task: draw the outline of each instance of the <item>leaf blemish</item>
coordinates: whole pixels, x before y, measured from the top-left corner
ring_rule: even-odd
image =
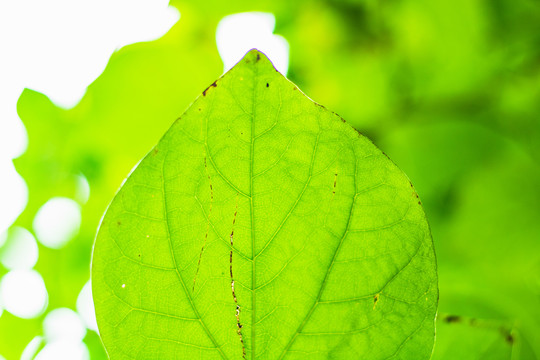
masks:
[[[246,352],[244,344],[243,337],[241,329],[243,327],[240,320],[240,313],[241,309],[238,303],[237,298],[235,292],[235,283],[233,273],[233,258],[234,236],[234,227],[236,220],[238,209],[238,198],[239,194],[238,192],[235,210],[233,218],[231,234],[230,235],[230,255],[229,260],[230,270],[231,288],[233,299],[235,303],[236,307],[235,314],[237,324],[237,333],[239,337],[242,347],[242,351],[243,359],[246,359]]]
[[[379,300],[380,295],[379,293],[374,296],[374,302],[373,309],[374,311],[376,307]]]
[[[204,90],[202,94],[204,95],[202,96],[206,96],[206,94],[211,87],[217,87],[217,85],[216,81],[214,82]]]
[[[205,248],[208,236],[210,225],[210,218],[212,210],[213,200],[214,196],[212,183],[210,175],[208,171],[206,155],[204,158],[204,166],[208,181],[209,185],[210,193],[210,202],[209,209],[207,217],[207,225],[205,234],[202,247],[200,251],[199,256],[197,267],[193,282],[192,291],[194,291],[198,274],[199,272],[202,256]]]
[[[268,88],[269,87],[269,83],[266,83],[266,87]]]
[[[337,178],[338,176],[337,169],[334,175],[334,179],[332,191],[332,195],[330,199],[325,218],[324,223],[323,225],[326,226],[326,223],[329,216],[328,216],[334,200],[336,192],[337,182]]]

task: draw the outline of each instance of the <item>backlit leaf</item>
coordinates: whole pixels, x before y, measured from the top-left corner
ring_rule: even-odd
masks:
[[[100,334],[111,359],[429,359],[433,347],[435,315],[438,295],[435,258],[429,229],[420,201],[408,178],[377,148],[334,113],[308,99],[297,87],[278,73],[264,55],[254,49],[234,68],[207,88],[133,171],[112,202],[102,222],[94,249],[92,274],[95,305]]]

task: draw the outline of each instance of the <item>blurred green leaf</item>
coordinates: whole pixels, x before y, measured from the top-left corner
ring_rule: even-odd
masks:
[[[436,267],[432,241],[420,201],[408,179],[383,153],[334,114],[305,97],[297,87],[278,73],[264,55],[254,49],[231,71],[208,87],[135,169],[112,202],[101,224],[94,250],[92,278],[100,334],[111,358],[167,358],[180,353],[189,358],[311,359],[336,358],[384,359],[389,357],[429,359],[434,342],[434,319],[438,298]]]
[[[437,340],[432,360],[460,359],[465,360],[508,360],[512,359],[514,349],[515,335],[508,329],[504,326],[491,321],[474,319],[451,315],[439,316],[437,323]]]

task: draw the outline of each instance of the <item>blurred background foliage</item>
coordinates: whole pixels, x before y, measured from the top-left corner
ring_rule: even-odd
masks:
[[[224,69],[215,42],[217,24],[225,15],[256,10],[275,14],[275,33],[285,37],[290,48],[288,77],[313,99],[336,112],[373,141],[410,177],[421,197],[430,222],[438,258],[440,295],[439,324],[434,359],[540,359],[540,4],[534,0],[391,0],[241,1],[192,1],[174,0],[170,3],[180,11],[181,19],[159,40],[126,46],[113,54],[104,72],[89,87],[80,104],[68,110],[55,106],[44,94],[26,89],[16,107],[29,135],[27,152],[13,162],[29,187],[28,205],[13,225],[32,230],[35,214],[52,197],[80,198],[82,173],[89,184],[90,196],[81,208],[82,220],[78,236],[59,250],[40,246],[36,270],[42,275],[48,291],[48,309],[36,318],[22,319],[4,311],[0,318],[0,354],[8,360],[17,359],[34,337],[44,335],[42,322],[48,311],[61,307],[75,309],[79,293],[88,280],[93,239],[101,217],[123,179],[189,105]],[[84,337],[92,359],[106,359],[97,334],[90,329]],[[0,265],[0,277],[9,271]]]

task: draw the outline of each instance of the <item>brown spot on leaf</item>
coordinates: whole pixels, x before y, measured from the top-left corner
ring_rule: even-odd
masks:
[[[268,88],[269,87],[269,83],[266,83],[266,87]]]
[[[119,226],[122,225],[121,221],[117,221],[117,225]]]
[[[374,296],[374,302],[373,309],[374,311],[376,307],[380,297],[380,294],[379,293]]]
[[[257,61],[261,60],[260,59],[260,55],[258,52],[256,57]]]
[[[202,94],[204,95],[202,96],[206,96],[206,94],[211,87],[217,87],[217,85],[216,81],[214,82],[204,90]]]

